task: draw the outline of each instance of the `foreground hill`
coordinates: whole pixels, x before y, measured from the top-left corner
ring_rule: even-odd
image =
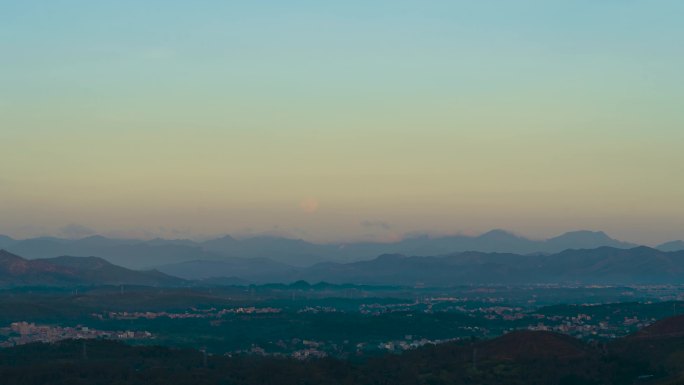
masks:
[[[566,335],[544,331],[538,331],[534,332],[526,331],[514,331],[497,338],[482,343],[477,346],[476,359],[501,361],[512,360],[553,358],[558,359],[576,359],[589,357],[595,354],[595,350],[591,348],[581,341],[572,337]]]
[[[303,361],[281,358],[250,356],[204,356],[200,351],[149,346],[130,346],[105,340],[65,341],[53,344],[31,344],[0,350],[0,376],[4,385],[61,384],[228,384],[244,385],[261,384],[331,384],[375,384],[420,385],[437,384],[472,385],[517,384],[523,385],[552,384],[563,385],[680,384],[684,368],[684,337],[673,337],[663,346],[658,338],[625,338],[606,344],[588,344],[570,337],[549,332],[517,331],[488,341],[462,341],[424,347],[397,355],[391,354],[359,362],[328,359]],[[661,323],[684,328],[680,317]],[[649,349],[636,353],[647,345]],[[654,324],[653,329],[662,327]]]
[[[114,265],[100,258],[92,257],[60,257],[47,259],[27,260],[4,250],[0,250],[0,286],[54,286],[128,284],[133,285],[158,286],[170,286],[182,284],[183,280],[179,278],[169,276],[157,271],[135,271]]]
[[[644,339],[656,339],[678,337],[684,337],[684,315],[680,315],[663,319],[658,321],[634,334],[635,335],[630,336],[631,339],[637,338]]]

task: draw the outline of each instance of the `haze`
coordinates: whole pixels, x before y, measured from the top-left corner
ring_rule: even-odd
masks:
[[[648,244],[684,237],[684,179],[673,176],[684,174],[684,108],[683,2],[679,1],[358,1],[332,2],[299,1],[231,2],[130,1],[100,2],[80,1],[7,1],[0,4],[0,233],[21,237],[40,235],[84,236],[95,232],[123,236],[201,237],[219,234],[278,234],[318,241],[368,239],[392,241],[410,232],[475,233],[501,227],[540,239],[573,229],[603,230],[618,238]]]

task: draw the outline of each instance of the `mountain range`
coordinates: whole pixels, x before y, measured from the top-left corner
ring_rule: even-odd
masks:
[[[591,249],[605,246],[624,249],[634,248],[638,245],[613,239],[603,232],[573,231],[545,240],[533,240],[501,230],[493,230],[478,236],[455,235],[438,237],[424,236],[409,237],[394,243],[369,242],[317,244],[298,239],[263,236],[242,239],[226,236],[205,241],[196,241],[181,239],[116,239],[99,236],[92,236],[80,239],[67,239],[44,237],[16,240],[0,234],[0,247],[30,259],[55,257],[64,255],[77,256],[97,256],[118,265],[134,269],[147,269],[159,266],[200,260],[207,261],[222,261],[232,265],[253,264],[245,259],[258,259],[264,264],[283,264],[299,268],[310,267],[323,262],[334,262],[343,263],[370,260],[382,254],[398,254],[416,256],[446,255],[459,252],[473,251],[487,253],[550,254],[569,249]],[[684,250],[684,241],[674,241],[663,244],[655,248],[665,251]]]
[[[602,247],[594,249],[573,249],[549,255],[543,254],[526,255],[507,253],[462,252],[444,256],[426,257],[405,256],[396,254],[386,254],[372,260],[349,263],[331,263],[319,264],[299,271],[291,280],[297,279],[312,282],[348,283],[378,285],[408,285],[445,286],[470,284],[676,284],[684,283],[684,251],[666,252],[641,246],[629,249]],[[277,277],[268,277],[272,280]]]
[[[135,271],[114,265],[101,258],[93,257],[71,257],[65,256],[53,258],[29,260],[0,249],[0,287],[7,286],[65,286],[88,285],[121,285],[166,286],[177,286],[184,283],[183,279],[167,275],[158,271]]]
[[[98,257],[62,257],[28,260],[6,251],[0,251],[0,286],[25,285],[66,285],[131,284],[155,286],[173,286],[185,284],[205,285],[283,283],[301,281],[340,284],[420,286],[438,287],[477,284],[505,284],[509,285],[538,284],[684,284],[684,251],[666,252],[641,246],[629,249],[606,247],[591,249],[572,249],[553,254],[530,254],[463,252],[440,256],[406,256],[398,254],[384,254],[371,260],[344,263],[338,262],[326,262],[307,267],[297,267],[268,260],[253,258],[235,258],[224,260],[195,260],[160,266],[158,270],[137,271],[114,265]]]

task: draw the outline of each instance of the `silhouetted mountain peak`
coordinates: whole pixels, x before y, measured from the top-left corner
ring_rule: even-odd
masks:
[[[24,261],[26,260],[19,256],[9,252],[3,249],[0,249],[0,264],[10,263],[11,262]]]
[[[368,242],[337,244],[318,244],[299,239],[266,235],[237,239],[229,235],[201,242],[180,239],[174,240],[157,239],[147,240],[109,238],[97,235],[77,240],[50,238],[37,238],[9,241],[5,244],[0,243],[0,247],[30,259],[55,257],[60,255],[81,256],[93,255],[104,258],[112,263],[129,268],[147,268],[197,260],[223,260],[233,258],[268,258],[276,262],[298,268],[310,267],[323,262],[336,262],[341,263],[370,260],[381,254],[390,253],[414,256],[452,255],[470,250],[488,253],[511,253],[527,255],[533,254],[537,255],[558,253],[568,249],[594,249],[605,246],[621,249],[633,248],[637,245],[612,239],[605,232],[581,230],[569,232],[547,240],[532,240],[501,229],[494,229],[478,236],[455,235],[441,236],[415,235],[394,243]],[[684,242],[681,248],[673,247],[670,251],[684,249]]]
[[[630,249],[629,250],[640,253],[657,253],[657,254],[661,253],[661,251],[657,249],[650,247],[642,245],[638,246],[637,246]]]
[[[636,244],[615,240],[602,231],[597,231],[579,230],[575,231],[567,232],[556,237],[548,239],[545,243],[550,250],[561,251],[567,249],[590,249],[608,246],[622,249],[631,248],[637,246]]]
[[[0,254],[0,285],[35,285],[64,286],[86,284],[126,284],[149,285],[177,285],[183,283],[182,279],[170,276],[154,271],[135,271],[114,265],[101,258],[93,257],[76,257],[66,256],[44,259],[28,260],[3,250]]]
[[[8,236],[0,234],[0,248],[1,248],[14,242],[16,241],[12,238]]]
[[[105,241],[110,239],[106,237],[101,235],[91,235],[78,239],[81,241]]]
[[[228,247],[238,243],[238,240],[229,235],[224,236],[219,238],[211,239],[201,242],[201,245],[210,249],[220,248],[224,247]]]
[[[684,241],[680,240],[675,240],[677,241],[673,241],[667,242],[657,246],[656,248],[662,251],[675,251],[684,250]]]
[[[116,266],[112,264],[104,259],[97,257],[92,256],[86,257],[62,256],[43,260],[44,261],[57,265],[87,270],[93,270]]]
[[[407,257],[401,254],[383,254],[378,256],[375,260],[375,261],[382,262],[386,262],[399,260],[404,259]]]
[[[511,239],[518,240],[522,238],[512,233],[502,229],[494,229],[478,236],[477,238],[484,239],[492,239],[499,240],[503,239],[506,240]]]
[[[601,231],[578,230],[564,233],[556,237],[549,239],[549,241],[559,240],[582,241],[592,241],[596,242],[607,241],[612,241],[613,239],[608,236],[605,232]]]
[[[385,254],[373,260],[343,264],[320,264],[308,269],[301,270],[293,278],[306,280],[310,282],[325,281],[333,283],[378,284],[393,284],[412,285],[417,282],[437,286],[478,283],[508,283],[512,284],[549,283],[599,283],[622,284],[642,283],[655,284],[684,282],[684,253],[665,253],[646,247],[627,249],[606,246],[593,249],[573,249],[554,254],[526,255],[507,253],[464,252],[442,256],[404,257],[398,254]]]

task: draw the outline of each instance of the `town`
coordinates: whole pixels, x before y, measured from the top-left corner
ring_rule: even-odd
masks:
[[[65,300],[77,300],[82,304],[84,298],[95,294],[91,312],[62,318],[57,322],[45,322],[45,317],[13,319],[10,313],[4,314],[5,326],[0,328],[0,347],[8,347],[35,342],[51,343],[67,339],[99,339],[122,340],[137,344],[154,344],[205,349],[211,354],[232,355],[288,356],[299,359],[327,357],[355,357],[400,352],[451,341],[493,338],[515,330],[538,330],[559,332],[588,341],[610,340],[622,337],[651,324],[658,319],[678,313],[681,295],[681,288],[616,288],[612,287],[588,288],[474,288],[470,287],[437,292],[426,289],[410,291],[400,288],[374,292],[361,292],[352,299],[334,291],[319,292],[293,289],[284,292],[261,288],[251,289],[248,301],[231,299],[235,293],[220,294],[213,290],[212,304],[184,306],[180,303],[163,309],[158,304],[145,309],[140,306],[129,306],[128,310],[118,309],[115,301],[121,293],[67,295]],[[543,296],[550,293],[556,298],[564,296],[566,303],[558,305]],[[26,300],[40,302],[41,294],[20,294]],[[158,294],[145,292],[153,303]]]
[[[0,347],[9,347],[37,342],[52,343],[69,339],[101,339],[124,340],[142,340],[154,338],[152,334],[146,331],[133,331],[129,330],[121,331],[107,331],[94,329],[84,326],[65,327],[50,325],[38,325],[23,321],[13,323],[8,327],[0,328],[0,334],[7,340],[0,342]]]

